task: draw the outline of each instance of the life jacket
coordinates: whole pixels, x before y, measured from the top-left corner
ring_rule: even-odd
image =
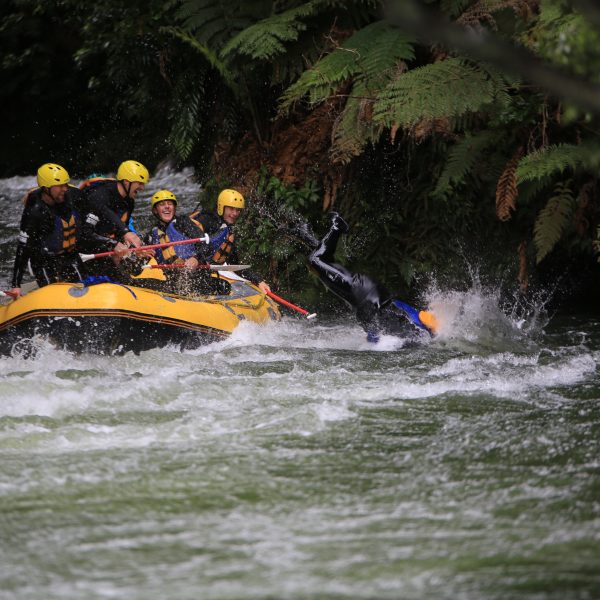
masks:
[[[100,184],[109,181],[115,181],[117,179],[104,176],[92,176],[87,179],[81,182],[79,186],[79,190],[85,190],[88,188],[92,189],[96,187]]]
[[[213,254],[211,261],[214,264],[224,264],[229,258],[233,251],[235,240],[235,232],[229,228],[226,223],[223,223],[218,231],[211,235],[209,243]],[[196,218],[201,212],[197,211],[188,216],[199,228],[202,232],[206,232],[203,226]]]
[[[177,262],[181,262],[196,255],[195,254],[194,244],[182,244],[180,245],[156,249],[155,254],[156,259],[159,264],[163,264]],[[158,244],[170,242],[186,240],[190,238],[176,229],[175,223],[171,221],[164,231],[157,227],[152,228],[152,244]]]
[[[235,239],[235,233],[226,225],[221,227],[218,231],[210,237],[210,243],[213,254],[211,262],[215,264],[223,264],[228,260],[233,251]]]
[[[74,251],[77,239],[77,230],[80,220],[78,213],[74,209],[67,220],[55,214],[54,220],[55,224],[54,229],[43,241],[43,247],[49,252],[54,255],[59,255],[69,253]]]
[[[114,178],[102,176],[93,176],[79,183],[79,189],[85,192],[89,192],[97,187],[105,184],[111,181],[118,181]],[[136,232],[132,216],[130,211],[119,208],[115,208],[114,211],[122,222],[132,231]],[[114,233],[106,232],[101,233],[106,237],[112,238],[116,237]]]
[[[77,232],[80,226],[81,221],[79,213],[75,208],[71,206],[71,211],[69,216],[62,217],[53,212],[54,225],[53,229],[46,237],[41,240],[43,249],[51,255],[62,255],[74,251],[77,240]],[[25,206],[30,201],[31,194],[41,189],[40,187],[29,190],[23,199]],[[38,201],[43,202],[40,197]]]

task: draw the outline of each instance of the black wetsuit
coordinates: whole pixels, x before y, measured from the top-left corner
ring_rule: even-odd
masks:
[[[12,288],[20,288],[28,261],[39,287],[60,281],[79,282],[84,274],[84,268],[77,251],[80,245],[82,237],[81,216],[75,207],[81,193],[77,188],[69,187],[63,202],[49,205],[42,200],[42,190],[39,188],[29,193],[22,216],[12,279]]]
[[[309,263],[326,287],[355,309],[358,321],[368,334],[370,340],[375,341],[380,334],[387,334],[405,337],[413,337],[418,334],[417,328],[409,322],[404,312],[395,307],[392,303],[394,299],[388,290],[380,283],[363,274],[353,273],[345,267],[333,261],[340,234],[347,232],[347,224],[338,216],[334,214],[332,226],[309,257]]]
[[[84,252],[89,253],[97,253],[113,250],[117,242],[122,242],[125,235],[131,231],[128,226],[134,207],[134,200],[127,196],[123,199],[118,190],[118,181],[109,179],[94,182],[83,189],[82,215],[84,212],[85,241]],[[88,272],[95,276],[106,276],[115,281],[128,282],[129,273],[135,264],[124,261],[121,267],[116,266],[111,257],[90,261],[86,264]],[[94,226],[90,225],[90,214],[96,216],[98,220]]]
[[[240,261],[238,253],[235,227],[229,225],[219,216],[214,212],[201,212],[192,214],[191,217],[198,225],[202,231],[208,234],[211,239],[210,244],[213,251],[210,261],[213,264],[239,264]],[[239,275],[256,285],[264,280],[259,275],[248,269],[239,272]]]
[[[93,247],[89,248],[90,251],[99,252],[107,249],[111,249],[113,245],[106,241],[106,238],[111,238],[117,241],[123,241],[124,236],[131,231],[128,226],[130,218],[134,209],[134,200],[127,196],[123,199],[118,190],[118,182],[114,180],[107,180],[93,183],[83,190],[84,199],[82,212],[95,214],[98,218],[98,222],[93,229],[96,236]]]

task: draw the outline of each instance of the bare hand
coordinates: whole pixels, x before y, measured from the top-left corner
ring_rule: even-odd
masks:
[[[143,245],[141,240],[136,234],[132,232],[127,232],[123,237],[123,243],[128,245],[130,247],[140,247]]]
[[[191,257],[187,259],[186,259],[184,263],[186,269],[195,270],[199,267],[199,262],[196,257]]]
[[[262,293],[266,294],[271,291],[270,287],[265,281],[261,281],[258,285],[257,287],[259,288]]]
[[[127,244],[122,242],[118,242],[114,247],[114,251],[117,257],[121,258],[129,254],[130,252],[130,246]]]

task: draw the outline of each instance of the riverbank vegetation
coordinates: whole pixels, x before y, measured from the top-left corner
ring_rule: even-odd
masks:
[[[373,274],[406,295],[431,277],[456,285],[469,264],[524,291],[562,279],[586,293],[598,288],[599,213],[597,172],[600,165],[600,10],[586,0],[389,0],[232,1],[188,0],[77,3],[73,0],[12,0],[2,4],[0,33],[3,49],[0,94],[5,115],[5,144],[1,151],[2,176],[30,172],[49,159],[69,165],[79,175],[112,169],[123,158],[137,157],[153,167],[166,160],[178,166],[192,165],[209,191],[223,185],[238,186],[252,201],[245,227],[253,260],[268,263],[271,280],[292,288],[308,286],[302,245],[277,226],[297,213],[323,232],[328,210],[339,210],[353,226],[341,259],[355,268]]]

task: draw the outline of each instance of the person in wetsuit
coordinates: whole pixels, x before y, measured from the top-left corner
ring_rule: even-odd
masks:
[[[140,247],[142,242],[138,235],[130,229],[130,221],[134,208],[134,202],[139,192],[143,191],[150,178],[147,168],[137,161],[128,160],[121,163],[118,167],[116,179],[100,178],[86,181],[83,185],[84,198],[82,211],[85,215],[85,223],[92,231],[86,235],[85,252],[94,253],[114,250],[123,256],[130,247]],[[118,281],[124,277],[123,270],[118,268],[121,261],[119,256],[90,261],[87,270],[96,275],[106,275]]]
[[[60,165],[53,163],[46,163],[37,170],[37,182],[39,187],[28,192],[24,199],[25,206],[21,219],[12,279],[12,288],[8,293],[14,297],[20,296],[22,279],[28,262],[39,286],[42,287],[55,282],[80,282],[85,269],[77,252],[82,236],[81,216],[75,206],[79,201],[81,193],[79,189],[68,185],[70,178],[68,172]]]
[[[359,323],[367,333],[367,339],[372,342],[377,342],[381,333],[403,337],[414,337],[419,330],[407,317],[406,313],[394,305],[394,296],[379,282],[364,274],[353,272],[336,262],[334,257],[340,235],[347,233],[349,227],[340,215],[334,212],[331,215],[331,226],[320,242],[305,227],[302,232],[302,239],[314,248],[309,257],[309,265],[326,287],[354,309]]]
[[[225,189],[220,192],[217,201],[217,209],[215,213],[211,211],[194,213],[191,216],[198,224],[202,232],[208,233],[210,237],[210,243],[212,251],[210,262],[214,264],[239,264],[235,225],[245,207],[245,200],[241,193],[232,189]],[[270,286],[259,276],[249,269],[240,272],[240,275],[254,284],[264,293],[270,292]]]
[[[201,267],[207,264],[212,253],[209,244],[201,242],[155,249],[151,251],[159,265],[183,265],[184,268],[163,270],[168,282],[163,287],[178,294],[201,293],[229,293],[230,287],[226,281],[211,277],[210,271]],[[160,190],[153,195],[151,201],[151,207],[153,219],[150,230],[143,236],[143,245],[153,245],[202,237],[202,233],[197,223],[188,216],[176,217],[177,199],[174,193],[168,190]],[[142,281],[141,285],[148,283]]]

